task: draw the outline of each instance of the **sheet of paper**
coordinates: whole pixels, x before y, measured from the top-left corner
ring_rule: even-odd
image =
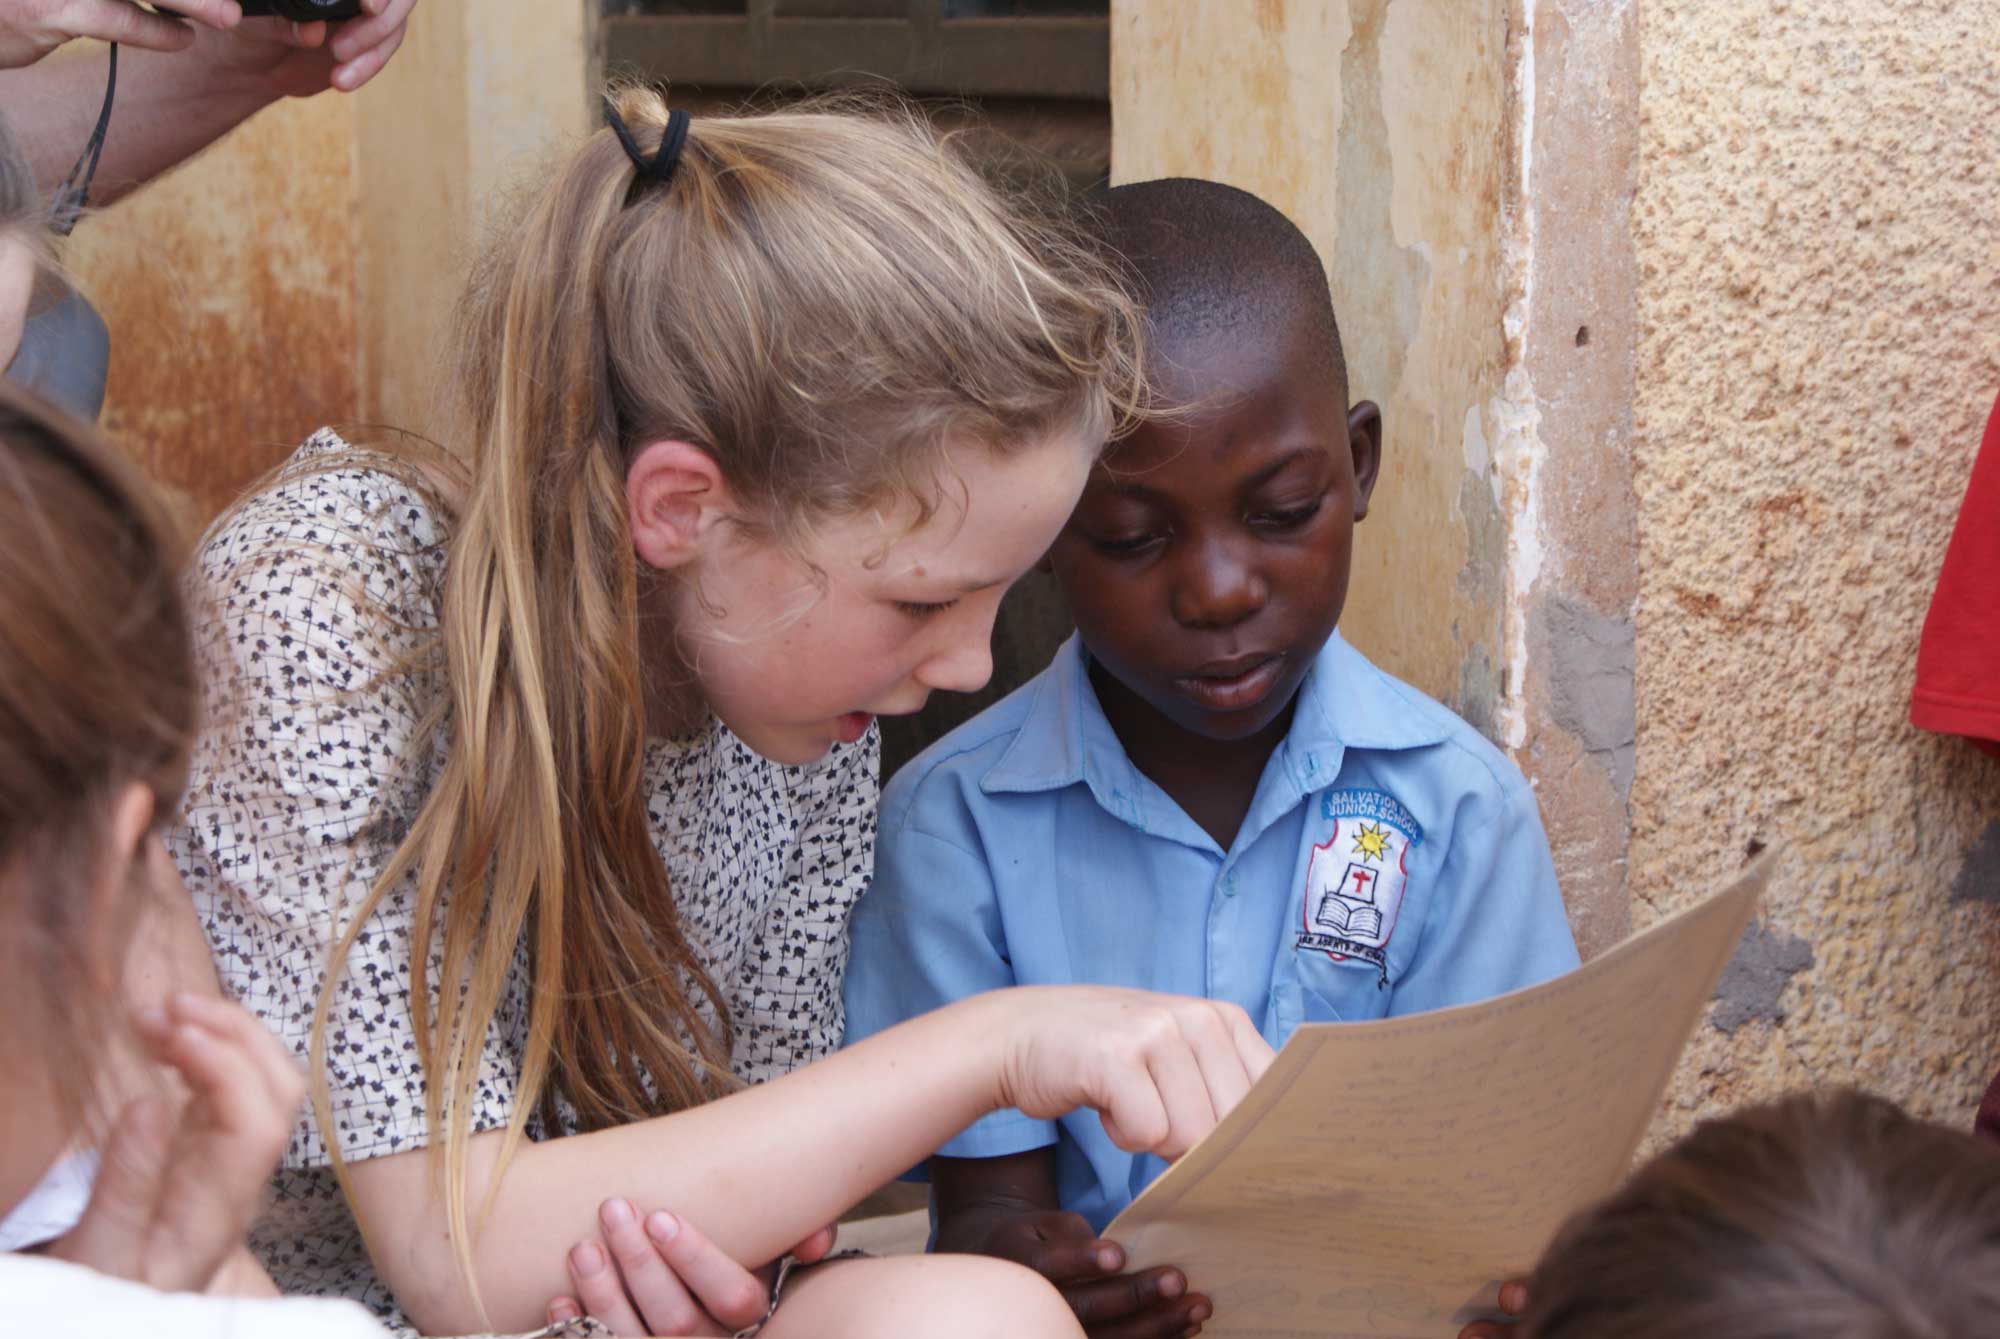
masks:
[[[1740,937],[1776,856],[1769,851],[1727,887],[1560,979],[1475,1005],[1380,1022],[1306,1025],[1291,1038],[1263,1079],[1211,1135],[1152,1184],[1104,1233],[1126,1247],[1130,1269],[1173,1263],[1216,1302],[1205,1336],[1274,1339],[1445,1339],[1492,1306],[1500,1280],[1526,1272],[1567,1215],[1611,1191],[1626,1170],[1677,1060]]]

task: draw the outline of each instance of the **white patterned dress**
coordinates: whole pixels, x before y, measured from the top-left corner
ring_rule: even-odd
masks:
[[[339,438],[325,431],[308,440],[278,479],[223,519],[204,541],[196,561],[196,642],[204,683],[205,727],[197,743],[183,819],[169,843],[209,938],[224,988],[306,1059],[314,1008],[333,936],[384,866],[430,786],[443,746],[412,759],[413,741],[441,683],[428,675],[392,672],[435,623],[444,562],[442,518],[396,475],[353,462]],[[735,1030],[733,1069],[754,1083],[835,1050],[843,1032],[840,985],[850,909],[870,878],[878,794],[876,733],[809,766],[785,766],[760,758],[717,721],[696,739],[649,742],[644,770],[654,842],[667,868],[686,934],[727,1000]],[[349,955],[335,991],[327,1038],[334,1138],[349,1162],[429,1146],[409,998],[411,902],[407,886],[383,899]],[[303,1112],[251,1244],[285,1292],[354,1297],[401,1325],[392,1297],[375,1275],[329,1164],[326,1131]],[[475,1131],[503,1127],[513,1107],[526,1019],[525,958],[517,957],[507,998],[486,1037],[471,1119]]]

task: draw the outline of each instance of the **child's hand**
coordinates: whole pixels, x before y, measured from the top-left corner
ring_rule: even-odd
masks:
[[[568,1267],[576,1295],[553,1298],[546,1313],[552,1325],[587,1313],[620,1335],[677,1336],[725,1336],[756,1324],[768,1313],[771,1268],[750,1272],[718,1248],[690,1223],[659,1210],[641,1217],[628,1201],[614,1198],[601,1204],[599,1217],[605,1240],[580,1242],[569,1254]],[[805,1264],[820,1261],[832,1250],[836,1229],[829,1225],[788,1252]]]
[[[1210,1000],[1110,988],[1020,987],[987,997],[1014,1012],[1002,1064],[1000,1106],[1011,1106],[1034,1118],[1055,1118],[1083,1105],[1097,1109],[1111,1140],[1124,1150],[1178,1158],[1210,1131],[1269,1065],[1275,1054],[1240,1007]]]
[[[1116,1244],[1100,1239],[1082,1216],[1057,1209],[994,1216],[969,1229],[979,1240],[967,1241],[963,1232],[950,1244],[940,1237],[939,1249],[960,1249],[1013,1261],[1036,1271],[1056,1285],[1093,1339],[1170,1339],[1197,1334],[1213,1311],[1207,1296],[1186,1293],[1186,1276],[1170,1266],[1121,1275],[1125,1256]]]
[[[304,1097],[304,1080],[288,1049],[242,1009],[219,999],[184,993],[139,1019],[139,1032],[157,1059],[174,1069],[191,1093],[176,1119],[159,1098],[141,1098],[124,1108],[106,1141],[100,1173],[82,1220],[50,1253],[103,1272],[169,1291],[206,1290],[230,1256],[240,1249]]]
[[[1518,1330],[1518,1322],[1477,1321],[1464,1327],[1457,1339],[1513,1339]],[[1503,1284],[1499,1293],[1499,1308],[1517,1318],[1526,1311],[1528,1303],[1527,1283],[1525,1279],[1514,1279]]]

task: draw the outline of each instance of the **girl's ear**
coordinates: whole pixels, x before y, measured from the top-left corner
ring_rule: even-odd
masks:
[[[133,864],[145,862],[148,842],[151,836],[155,814],[155,796],[150,787],[135,781],[121,787],[114,799],[110,816],[110,852],[119,864],[117,872],[121,885]]]
[[[675,439],[648,443],[635,454],[627,470],[626,493],[629,523],[637,556],[652,568],[666,569],[692,561],[711,526],[734,515],[733,499],[712,456],[693,444]]]
[[[154,831],[155,797],[150,787],[135,781],[121,785],[111,801],[103,850],[92,864],[92,879],[87,891],[89,926],[98,927],[93,936],[92,966],[105,974],[100,986],[122,994],[125,962],[117,947],[127,942],[124,930],[132,914],[127,899],[141,868],[150,876],[156,842]]]

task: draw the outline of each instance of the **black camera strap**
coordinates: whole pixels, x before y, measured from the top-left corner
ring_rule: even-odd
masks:
[[[50,209],[49,228],[58,235],[69,235],[87,206],[89,190],[100,160],[114,103],[118,58],[118,44],[112,43],[109,48],[109,64],[104,99],[96,125],[81,155],[57,190]]]

